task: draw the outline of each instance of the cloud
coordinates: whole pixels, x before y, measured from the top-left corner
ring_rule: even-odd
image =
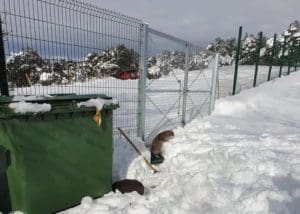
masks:
[[[188,0],[184,1],[180,0],[164,0],[162,1],[156,0],[90,0],[88,1],[99,6],[124,13],[131,16],[139,18],[150,24],[151,27],[180,37],[191,41],[205,43],[212,40],[217,37],[235,37],[239,26],[243,25],[246,32],[255,33],[262,31],[268,35],[281,32],[288,27],[290,23],[299,17],[299,12],[300,4],[299,0],[217,0]]]

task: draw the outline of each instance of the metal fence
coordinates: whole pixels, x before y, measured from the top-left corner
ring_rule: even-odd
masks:
[[[104,94],[114,97],[120,102],[121,108],[114,113],[114,124],[123,128],[129,132],[136,131],[137,111],[137,93],[138,85],[137,81],[122,81],[113,77],[123,70],[137,69],[140,41],[139,29],[141,24],[140,20],[78,1],[56,0],[0,0],[1,15],[4,38],[4,46],[8,85],[8,94],[13,96],[28,95],[84,94]]]
[[[184,125],[199,115],[204,116],[209,114],[209,108],[214,99],[211,89],[215,87],[215,83],[212,85],[213,64],[216,60],[214,53],[209,52],[189,42],[148,27],[147,25],[143,25],[143,33],[141,39],[144,45],[143,50],[146,54],[141,56],[141,67],[148,72],[141,72],[140,92],[140,99],[141,103],[140,107],[139,130],[138,135],[149,142],[161,131],[167,129],[173,129],[181,125]],[[215,73],[218,66],[215,66]]]
[[[209,64],[213,63],[214,54],[206,52],[188,42],[150,28],[140,20],[75,0],[0,0],[1,29],[0,48],[1,67],[0,78],[2,96],[12,96],[74,94],[105,94],[117,99],[120,104],[120,108],[114,112],[114,128],[119,127],[123,128],[127,133],[148,138],[157,131],[164,128],[173,128],[189,121],[197,115],[207,115],[212,94],[212,68],[207,69]],[[151,57],[164,54],[172,50],[184,58],[179,66],[166,72],[162,65],[158,66],[151,62]],[[197,56],[207,54],[207,62],[197,67]],[[152,72],[155,67],[160,67],[163,76],[157,76]]]
[[[240,28],[236,51],[234,71],[231,67],[221,67],[218,75],[218,55],[179,38],[153,29],[138,19],[127,16],[76,0],[0,0],[1,27],[0,32],[0,83],[2,96],[11,96],[75,94],[104,94],[117,99],[121,108],[114,112],[114,130],[117,135],[116,127],[122,127],[128,134],[137,135],[149,142],[161,129],[174,128],[187,123],[198,116],[204,116],[210,113],[214,105],[215,96],[220,97],[235,94],[244,89],[250,88],[283,75],[288,75],[295,70],[300,62],[300,37],[291,38],[285,37],[283,42],[277,42],[275,34],[273,40],[275,44],[267,57],[267,62],[262,66],[260,53],[262,47],[263,33],[258,34],[254,55],[255,59],[253,65],[243,66],[242,70],[239,62],[242,52],[242,28]]]
[[[283,35],[283,41],[278,40],[277,34],[274,35],[272,42],[272,46],[266,56],[262,57],[260,52],[267,51],[263,49],[263,43],[266,43],[266,38],[264,38],[262,32],[258,33],[255,43],[250,48],[256,50],[252,56],[253,58],[253,64],[247,63],[241,66],[240,63],[243,52],[243,43],[242,36],[243,28],[240,26],[235,53],[235,65],[234,69],[230,66],[220,68],[220,74],[217,85],[220,97],[236,94],[243,90],[258,86],[262,83],[275,79],[284,75],[288,75],[292,72],[296,71],[299,65],[300,59],[300,38],[299,34],[289,35]]]

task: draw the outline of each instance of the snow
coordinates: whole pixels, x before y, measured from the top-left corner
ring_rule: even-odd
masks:
[[[148,73],[153,75],[157,75],[160,74],[160,67],[155,65],[149,68],[148,69]]]
[[[9,104],[9,107],[16,113],[24,114],[29,113],[33,113],[35,114],[45,112],[49,112],[51,109],[51,105],[49,104],[43,103],[45,104],[33,103],[26,102],[24,101],[20,101],[22,102],[17,102]]]
[[[274,38],[268,38],[266,42],[266,46],[269,48],[272,48],[274,43]]]
[[[284,32],[284,36],[290,36],[291,34],[289,31],[285,30]]]
[[[300,37],[300,32],[298,32],[294,34],[293,35],[294,38]]]
[[[295,72],[290,75],[242,92],[239,95],[218,100],[214,111],[212,115],[203,119],[198,118],[185,127],[175,130],[175,138],[165,145],[164,150],[165,162],[157,167],[159,172],[152,175],[141,158],[136,156],[135,152],[126,144],[116,141],[115,152],[127,159],[131,156],[132,160],[126,174],[126,178],[137,179],[143,183],[146,189],[146,193],[143,197],[135,193],[123,194],[110,192],[103,197],[93,200],[86,196],[78,206],[62,213],[185,213],[296,213],[300,208],[300,114],[299,110],[300,100],[300,72]],[[149,156],[149,151],[135,138],[136,144],[142,149],[144,154]],[[118,163],[121,168],[125,163]]]
[[[16,57],[19,56],[23,56],[24,55],[24,51],[21,51],[17,53],[11,53],[10,56],[7,57],[6,62],[7,63],[13,62]]]
[[[290,29],[290,31],[295,31],[299,29],[295,26],[291,26]]]
[[[260,57],[265,55],[266,49],[267,48],[262,48],[260,51]]]
[[[49,73],[43,72],[40,76],[40,81],[46,81],[51,78],[52,74],[53,73]]]
[[[95,98],[97,99],[91,99],[87,100],[89,101],[81,102],[77,104],[78,108],[82,106],[91,107],[96,107],[97,111],[101,111],[101,110],[105,104],[106,105],[112,104],[116,104],[119,102],[115,100],[107,100],[99,98]]]
[[[110,63],[105,63],[107,62],[103,63],[100,67],[101,68],[109,70],[113,69],[117,69],[120,67],[118,65]]]

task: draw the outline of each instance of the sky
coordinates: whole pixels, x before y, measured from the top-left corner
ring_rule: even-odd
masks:
[[[267,36],[271,36],[275,33],[280,33],[287,28],[292,21],[300,18],[300,0],[205,0],[137,0],[87,0],[91,3],[101,7],[120,12],[124,14],[138,18],[149,24],[150,27],[202,45],[206,45],[218,37],[225,38],[236,37],[238,33],[238,29],[241,24],[246,32],[255,34],[262,30]]]

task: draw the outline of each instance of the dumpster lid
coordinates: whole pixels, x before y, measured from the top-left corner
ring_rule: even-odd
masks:
[[[27,96],[5,97],[0,97],[0,118],[6,118],[12,116],[22,115],[43,114],[74,112],[89,111],[95,111],[95,108],[99,110],[104,109],[110,109],[112,110],[118,108],[119,106],[118,102],[112,99],[112,97],[100,94],[86,95],[75,95],[70,95],[38,96]],[[102,103],[101,109],[99,109],[99,103]]]
[[[99,98],[107,100],[112,100],[112,97],[107,96],[103,94],[82,95],[70,94],[65,95],[57,94],[50,94],[52,95],[38,96],[6,96],[0,97],[0,105],[14,102],[18,102],[22,101],[39,103],[52,102],[50,103],[59,102],[63,102],[72,100],[82,102],[82,101],[86,101],[90,99],[94,99]]]

